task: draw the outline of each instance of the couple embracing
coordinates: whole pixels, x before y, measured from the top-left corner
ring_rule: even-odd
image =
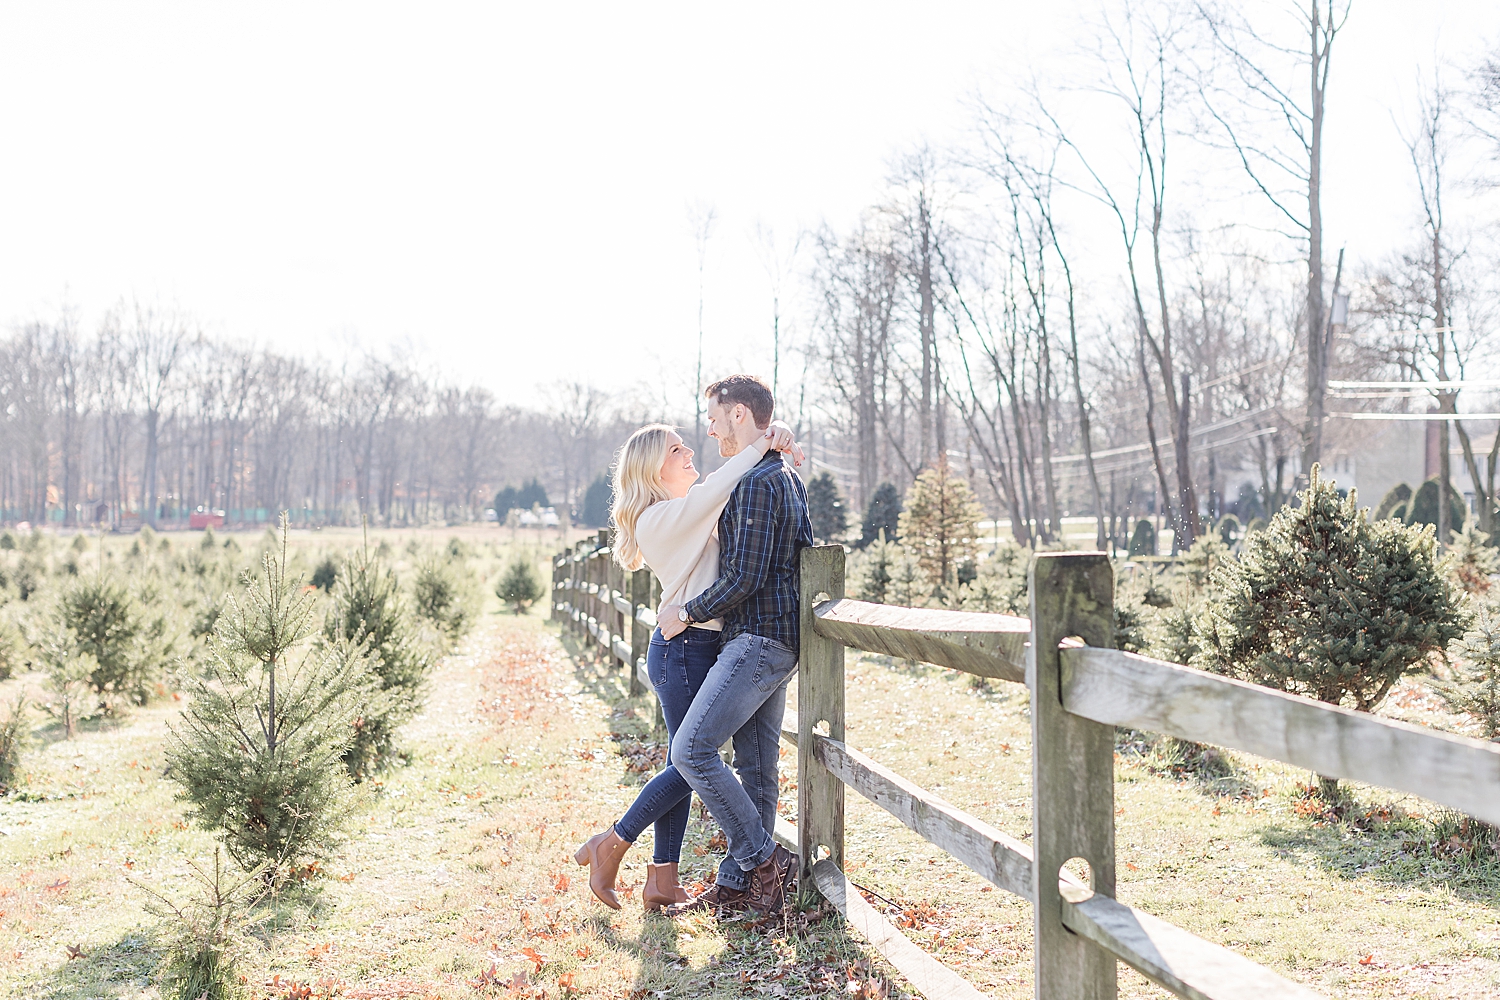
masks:
[[[787,685],[796,667],[799,644],[799,552],[813,542],[804,485],[782,458],[788,453],[799,466],[803,456],[786,424],[772,422],[773,394],[760,379],[736,374],[707,387],[709,432],[728,461],[699,484],[692,451],[671,427],[650,424],[631,435],[618,457],[614,480],[614,557],[629,571],[648,565],[662,582],[662,601],[647,657],[648,672],[662,708],[671,744],[666,766],[646,784],[623,817],[580,847],[574,859],[590,868],[589,888],[606,906],[620,908],[614,887],[622,857],[648,825],[654,825],[654,855],[641,896],[648,911],[771,914],[781,911],[797,873],[797,858],[773,840],[778,794],[778,759]],[[678,883],[678,864],[695,791],[727,835],[728,851],[713,886],[694,899]],[[733,769],[722,760],[718,748],[733,738]]]

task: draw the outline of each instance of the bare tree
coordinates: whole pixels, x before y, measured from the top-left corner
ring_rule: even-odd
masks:
[[[1240,6],[1216,2],[1199,2],[1198,13],[1226,60],[1232,86],[1209,75],[1200,90],[1208,113],[1217,122],[1255,190],[1292,230],[1286,235],[1306,247],[1307,281],[1304,321],[1307,407],[1303,433],[1303,471],[1321,459],[1329,360],[1329,333],[1324,300],[1324,240],[1321,200],[1323,133],[1332,48],[1350,13],[1348,0],[1298,0],[1297,22],[1303,48],[1281,40],[1249,22]],[[1305,199],[1303,210],[1295,206],[1299,195]],[[1306,100],[1294,95],[1305,86]]]

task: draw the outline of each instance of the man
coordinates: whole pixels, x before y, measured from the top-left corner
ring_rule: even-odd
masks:
[[[721,650],[673,740],[671,759],[723,828],[729,849],[712,888],[678,910],[780,912],[797,869],[795,856],[774,842],[781,726],[788,682],[796,666],[799,643],[799,553],[813,542],[804,484],[772,451],[736,486],[717,525],[721,547],[720,578],[700,595],[683,605],[660,608],[659,626],[668,638],[693,623],[722,618]],[[754,377],[737,374],[707,387],[709,436],[717,440],[721,456],[733,456],[762,435],[771,418],[775,400],[765,384]],[[734,771],[719,757],[719,747],[733,736]]]

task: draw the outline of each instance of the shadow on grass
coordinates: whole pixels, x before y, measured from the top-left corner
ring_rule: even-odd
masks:
[[[84,948],[81,957],[66,959],[66,943],[56,942],[55,949],[63,962],[50,972],[39,975],[22,994],[37,1000],[72,1000],[83,997],[111,1000],[120,997],[140,995],[148,989],[162,960],[160,945],[153,932],[134,931],[109,944]]]
[[[1261,829],[1261,841],[1289,862],[1317,864],[1329,873],[1348,880],[1370,880],[1397,890],[1447,891],[1465,900],[1500,910],[1500,847],[1473,832],[1462,817],[1445,813],[1434,819],[1405,815],[1387,808],[1367,809],[1356,805],[1349,820],[1308,819],[1306,824],[1276,824]]]

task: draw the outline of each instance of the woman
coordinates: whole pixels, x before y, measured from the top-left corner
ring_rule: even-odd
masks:
[[[787,425],[772,421],[764,436],[698,483],[692,452],[672,428],[657,424],[640,428],[625,442],[616,466],[611,517],[615,527],[613,557],[629,571],[648,565],[662,582],[662,605],[683,604],[710,586],[719,576],[718,518],[740,478],[752,469],[769,450],[791,451],[798,465],[802,456]],[[689,816],[691,790],[668,758],[666,765],[644,788],[620,820],[585,843],[575,854],[576,863],[590,867],[589,888],[607,907],[620,909],[614,886],[623,855],[648,824],[654,824],[654,855],[641,896],[648,911],[689,900],[678,881],[678,863]],[[653,631],[647,655],[648,674],[662,707],[670,742],[718,654],[722,622],[717,620],[693,625],[669,641]]]

